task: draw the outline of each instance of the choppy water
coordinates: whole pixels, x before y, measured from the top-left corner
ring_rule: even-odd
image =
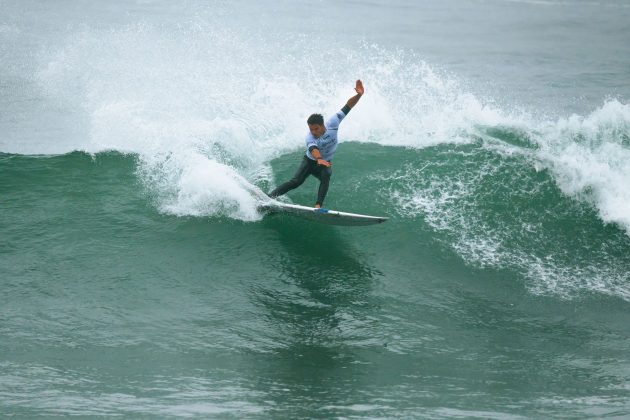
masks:
[[[239,2],[0,2],[0,414],[22,417],[84,415],[312,418],[470,417],[493,418],[630,416],[630,72],[630,7],[624,2],[552,1],[450,1],[442,2],[278,2],[271,4]],[[313,112],[334,113],[351,94],[355,78],[363,79],[367,93],[342,125],[327,207],[390,216],[387,224],[366,228],[338,228],[257,212],[257,189],[267,191],[291,176],[303,152],[306,117]],[[313,204],[317,183],[313,179],[288,196],[295,203]]]

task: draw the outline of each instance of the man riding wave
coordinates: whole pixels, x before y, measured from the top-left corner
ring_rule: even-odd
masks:
[[[288,192],[300,186],[308,176],[312,175],[319,179],[320,183],[315,207],[320,209],[327,193],[332,172],[332,159],[336,151],[338,142],[337,136],[340,123],[357,103],[363,94],[364,90],[361,80],[357,80],[355,87],[356,95],[350,98],[342,109],[328,119],[325,124],[322,114],[312,114],[307,120],[309,131],[305,139],[307,150],[293,178],[279,186],[267,195],[275,198]]]

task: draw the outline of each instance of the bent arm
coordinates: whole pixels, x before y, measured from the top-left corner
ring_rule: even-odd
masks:
[[[321,165],[327,167],[331,167],[331,163],[323,159],[319,150],[316,146],[310,146],[309,150],[311,154],[316,160],[318,165]]]

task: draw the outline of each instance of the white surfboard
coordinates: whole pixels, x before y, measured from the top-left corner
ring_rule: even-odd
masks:
[[[386,217],[382,217],[344,212],[322,208],[317,208],[298,205],[285,203],[276,200],[272,200],[261,207],[266,210],[273,212],[285,213],[311,220],[332,225],[353,226],[363,226],[382,223],[389,219]]]

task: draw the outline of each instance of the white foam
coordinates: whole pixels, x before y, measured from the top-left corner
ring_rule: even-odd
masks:
[[[166,212],[180,216],[205,216],[228,215],[235,218],[248,221],[259,220],[261,216],[256,212],[256,207],[259,203],[255,196],[251,194],[251,186],[248,181],[229,166],[222,164],[198,154],[191,153],[187,156],[179,155],[176,163],[172,164],[174,175],[169,180],[169,186],[174,194],[164,196],[161,201],[160,208]]]
[[[235,70],[249,65],[237,58],[249,48],[225,32],[192,30],[161,33],[160,29],[145,25],[137,25],[113,31],[84,31],[71,34],[66,45],[46,60],[38,76],[48,95],[84,109],[89,121],[88,140],[76,139],[66,146],[67,151],[79,149],[93,153],[109,150],[138,154],[140,163],[139,174],[153,196],[158,198],[158,207],[166,212],[178,215],[210,216],[223,215],[244,220],[257,220],[255,187],[246,178],[254,180],[266,173],[269,159],[293,147],[286,132],[298,126],[277,122],[285,118],[291,121],[303,121],[303,116],[288,115],[305,107],[299,106],[300,96],[289,92],[295,92],[295,84],[261,80],[243,85],[242,75]],[[253,60],[248,63],[254,67],[263,65]],[[200,61],[202,55],[204,59],[220,58],[215,61]],[[219,57],[222,51],[231,53],[226,57]],[[194,41],[192,47],[187,41],[190,36]]]
[[[572,240],[548,229],[545,214],[538,214],[545,209],[538,208],[541,194],[550,194],[553,186],[530,185],[534,180],[523,174],[523,188],[512,193],[515,203],[530,200],[535,203],[532,208],[514,209],[518,216],[501,213],[499,200],[502,195],[487,189],[494,181],[485,179],[499,173],[517,173],[523,163],[517,159],[506,159],[499,162],[479,162],[480,167],[461,167],[461,173],[446,172],[439,169],[440,162],[430,162],[425,169],[406,167],[389,176],[380,176],[379,183],[393,185],[388,195],[403,218],[420,218],[437,233],[436,238],[440,239],[467,263],[474,266],[504,269],[521,274],[526,281],[525,285],[532,293],[556,296],[569,299],[584,293],[598,293],[617,297],[630,301],[629,275],[626,262],[610,258],[608,253],[613,252],[614,244],[601,244],[601,238]],[[573,256],[573,252],[584,256],[577,259]],[[568,250],[572,245],[580,248]],[[558,211],[558,206],[554,204],[553,210]],[[499,209],[492,209],[499,204]],[[561,219],[567,215],[559,215]]]
[[[575,115],[568,118],[562,118],[542,129],[538,141],[540,148],[539,156],[544,165],[551,169],[560,188],[568,195],[590,201],[597,209],[602,220],[608,223],[616,223],[630,233],[630,163],[630,105],[624,104],[616,100],[611,100],[586,117]]]

